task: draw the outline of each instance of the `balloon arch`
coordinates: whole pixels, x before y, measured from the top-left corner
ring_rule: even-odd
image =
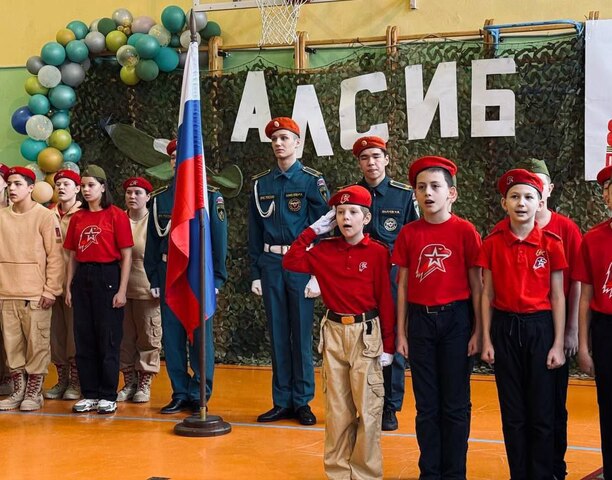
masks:
[[[27,166],[35,172],[37,180],[33,194],[34,199],[44,204],[52,199],[53,192],[44,183],[54,186],[53,176],[60,168],[80,172],[78,164],[82,154],[81,148],[73,139],[70,132],[70,111],[76,104],[78,87],[84,80],[91,63],[91,58],[99,55],[112,54],[121,66],[120,75],[122,82],[128,86],[134,86],[141,81],[149,82],[155,80],[160,73],[172,72],[184,64],[184,54],[176,50],[182,48],[187,49],[190,39],[186,13],[179,6],[168,6],[163,9],[159,23],[149,16],[134,17],[125,7],[115,10],[110,18],[105,17],[95,20],[88,26],[80,20],[73,20],[57,32],[55,41],[48,42],[42,48],[40,54],[29,58],[26,63],[27,71],[33,75],[25,80],[25,89],[30,97],[27,105],[19,107],[12,115],[11,124],[15,131],[28,137],[20,145],[21,155],[30,162]],[[205,12],[194,12],[199,42],[221,34],[220,26],[214,22],[208,22]]]

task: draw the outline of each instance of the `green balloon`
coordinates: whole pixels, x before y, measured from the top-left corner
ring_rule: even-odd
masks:
[[[76,103],[76,94],[73,88],[66,85],[59,85],[49,91],[49,99],[52,105],[57,109],[63,110],[72,108]]]
[[[72,142],[72,138],[70,134],[67,130],[62,129],[58,129],[53,131],[53,132],[47,141],[48,145],[57,149],[61,151],[67,149]]]
[[[98,31],[104,35],[105,36],[112,31],[115,30],[117,26],[115,22],[110,18],[104,17],[106,18],[101,18],[98,22]]]
[[[44,62],[49,65],[58,66],[64,62],[66,58],[66,52],[63,46],[57,42],[47,42],[42,48],[41,53],[41,57]]]
[[[141,80],[146,81],[151,81],[155,79],[159,74],[159,68],[154,60],[142,60],[135,66],[136,73]]]
[[[128,38],[127,44],[135,47],[136,42],[141,38],[145,36],[147,34],[139,33],[132,33]]]
[[[200,33],[203,39],[208,40],[214,36],[221,36],[221,29],[218,23],[217,23],[213,21],[209,21],[206,25],[205,27]]]
[[[167,47],[161,47],[159,52],[154,59],[155,63],[159,66],[159,70],[163,72],[169,72],[174,71],[177,67],[179,63],[179,57],[178,53],[174,49]]]
[[[73,40],[67,44],[65,48],[68,58],[73,62],[78,63],[82,63],[87,59],[89,54],[89,50],[86,44],[83,40]]]
[[[174,48],[178,48],[181,46],[180,41],[180,35],[176,34],[172,34],[169,46]]]
[[[46,115],[49,111],[50,107],[50,103],[48,98],[44,95],[40,94],[36,94],[31,96],[28,103],[28,107],[33,114]]]
[[[159,43],[157,39],[150,35],[144,35],[136,42],[135,47],[142,60],[143,59],[153,59],[158,53],[160,49]]]
[[[59,110],[52,115],[51,119],[54,129],[67,129],[70,123],[70,118],[68,112],[63,110]]]
[[[69,29],[74,33],[77,40],[83,39],[89,32],[87,25],[81,21],[77,20],[74,20],[65,27]]]
[[[167,6],[163,11],[161,17],[162,24],[172,33],[176,33],[180,32],[185,24],[186,17],[184,12],[181,7],[175,6]]]
[[[20,151],[22,156],[29,161],[36,161],[39,153],[47,147],[47,142],[39,140],[35,140],[31,138],[27,138],[27,139],[23,141],[20,147]]]

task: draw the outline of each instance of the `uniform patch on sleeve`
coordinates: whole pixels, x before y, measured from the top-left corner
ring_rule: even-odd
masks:
[[[329,192],[327,186],[323,177],[320,177],[317,181],[317,185],[320,193],[323,199],[326,203],[329,199]]]
[[[54,229],[55,230],[56,242],[57,243],[62,243],[62,235],[61,230],[59,225],[56,225]]]

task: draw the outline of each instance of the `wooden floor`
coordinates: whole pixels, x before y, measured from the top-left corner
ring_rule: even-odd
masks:
[[[232,432],[226,436],[207,438],[188,438],[176,436],[172,427],[185,415],[160,415],[159,410],[170,398],[169,382],[162,365],[162,373],[155,379],[151,404],[121,404],[115,416],[102,416],[95,414],[76,415],[71,413],[71,401],[47,401],[40,412],[24,413],[17,411],[0,413],[0,479],[90,479],[130,480],[165,479],[179,480],[212,479],[324,479],[322,463],[324,416],[320,372],[317,371],[317,395],[311,405],[320,422],[315,427],[304,427],[291,420],[270,424],[255,423],[256,416],[271,407],[270,393],[271,373],[270,368],[217,366],[214,395],[209,405],[211,413],[219,415],[232,424]],[[495,384],[492,377],[474,376],[472,380],[472,423],[468,463],[468,479],[503,479],[508,477]],[[568,461],[569,479],[583,479],[601,466],[595,387],[592,381],[571,380],[568,404],[570,418]],[[397,432],[383,433],[384,479],[418,479],[418,451],[414,431],[414,404],[412,394],[407,393],[403,410],[399,415],[400,428]],[[46,382],[48,388],[56,379],[51,373]],[[407,377],[406,390],[411,393],[410,377]]]

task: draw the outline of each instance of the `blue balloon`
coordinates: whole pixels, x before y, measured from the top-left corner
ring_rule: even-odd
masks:
[[[27,139],[23,141],[20,147],[20,151],[22,156],[29,161],[36,162],[39,153],[48,146],[45,141],[35,140],[31,138],[27,138]]]
[[[76,103],[76,94],[73,88],[66,85],[61,85],[60,83],[57,87],[50,89],[48,96],[52,106],[57,109],[63,110],[72,108]]]
[[[76,142],[72,142],[62,153],[63,155],[64,162],[71,162],[76,163],[80,160],[82,155],[82,151],[80,147]]]
[[[11,124],[14,130],[18,133],[25,135],[27,134],[25,127],[27,121],[33,114],[27,106],[22,106],[17,109],[13,114],[11,120]]]
[[[51,117],[52,125],[53,123],[54,130],[61,129],[68,129],[70,122],[70,118],[68,112],[63,110],[56,111]]]

